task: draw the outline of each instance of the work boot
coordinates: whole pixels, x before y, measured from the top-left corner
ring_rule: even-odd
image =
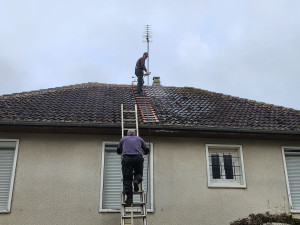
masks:
[[[128,206],[129,206],[133,203],[133,199],[132,198],[128,198],[125,200],[125,204]]]
[[[134,180],[133,183],[134,187],[134,191],[137,192],[139,191],[139,185],[138,181]]]

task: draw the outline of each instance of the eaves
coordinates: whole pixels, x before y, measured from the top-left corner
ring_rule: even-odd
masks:
[[[278,130],[260,129],[238,128],[207,127],[199,126],[168,125],[163,125],[154,123],[148,124],[143,123],[139,125],[141,137],[143,135],[159,136],[178,137],[188,137],[229,138],[264,139],[270,139],[274,140],[276,139],[300,141],[300,130]],[[33,121],[0,121],[0,132],[36,132],[53,133],[51,132],[60,133],[78,133],[97,134],[120,135],[121,131],[121,124],[81,122]]]

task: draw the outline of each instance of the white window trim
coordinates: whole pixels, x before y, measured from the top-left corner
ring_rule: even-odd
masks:
[[[292,209],[292,202],[290,189],[288,177],[286,161],[285,154],[285,150],[300,150],[300,147],[288,146],[281,146],[282,150],[283,161],[284,167],[285,176],[287,189],[289,202],[290,207],[290,211],[293,213],[300,213],[300,210],[296,210]]]
[[[102,199],[103,194],[103,190],[104,186],[103,182],[104,172],[104,163],[105,145],[108,144],[117,144],[120,142],[103,142],[102,144],[102,148],[101,169],[101,176],[100,181],[101,179],[100,192],[100,199],[99,212],[120,212],[121,210],[108,209],[104,209],[102,208],[103,202],[103,197]],[[153,144],[151,141],[150,146],[151,144],[150,149],[150,175],[149,173],[150,179],[150,190],[151,188],[150,196],[151,208],[146,210],[148,211],[146,212],[154,212],[153,190]],[[117,152],[116,153],[117,155]],[[121,196],[120,197],[121,199]]]
[[[15,179],[15,175],[17,160],[19,144],[19,139],[0,139],[0,142],[5,141],[14,142],[12,141],[16,142],[15,152],[14,156],[13,167],[11,180],[11,184],[9,194],[8,205],[7,210],[0,210],[0,213],[10,213],[11,211],[11,203],[13,190]]]
[[[207,175],[208,187],[213,188],[246,188],[246,182],[244,164],[242,148],[242,145],[237,145],[217,144],[207,144],[205,145],[206,151],[206,155],[207,171]],[[209,147],[210,149],[214,148],[217,149],[221,148],[231,150],[237,150],[240,157],[241,168],[242,180],[242,184],[241,184],[230,182],[223,181],[217,182],[212,183],[210,179],[210,171],[209,164],[210,166],[209,157]]]

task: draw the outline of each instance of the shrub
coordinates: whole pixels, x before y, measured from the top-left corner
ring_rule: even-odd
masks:
[[[265,225],[263,224],[269,225],[274,224],[281,224],[296,225],[300,225],[300,220],[298,219],[293,218],[292,215],[289,215],[285,213],[279,214],[271,214],[268,212],[264,213],[266,214],[260,214],[262,213],[256,214],[250,214],[247,218],[243,218],[230,223],[230,225]]]

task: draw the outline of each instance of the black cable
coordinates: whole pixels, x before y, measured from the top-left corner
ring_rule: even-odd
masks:
[[[150,156],[151,152],[150,150],[151,150],[150,135],[150,123],[148,123],[148,127],[149,129],[148,134],[149,142],[149,153],[148,157],[147,170],[147,179],[148,179],[147,184],[146,199],[146,203],[148,199],[148,192],[150,184],[150,180],[151,182],[150,177]]]

